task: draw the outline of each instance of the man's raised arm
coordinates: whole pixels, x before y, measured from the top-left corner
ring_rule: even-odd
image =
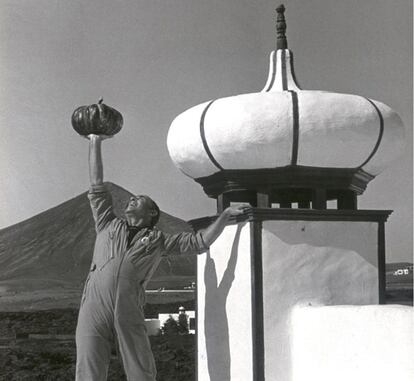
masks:
[[[88,137],[89,141],[89,172],[90,182],[91,186],[98,185],[103,185],[103,165],[102,156],[101,145],[103,138],[99,135],[90,134]]]
[[[88,136],[89,142],[89,166],[90,188],[88,195],[95,223],[96,231],[98,232],[104,228],[107,224],[115,218],[113,211],[111,194],[107,190],[103,183],[103,166],[101,145],[102,141],[108,137],[106,136],[92,134]]]

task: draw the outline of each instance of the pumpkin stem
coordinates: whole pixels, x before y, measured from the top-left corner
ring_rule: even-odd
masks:
[[[103,97],[100,97],[99,102],[98,100],[98,104],[101,104],[103,101]]]

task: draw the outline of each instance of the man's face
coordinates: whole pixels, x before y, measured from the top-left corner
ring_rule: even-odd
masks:
[[[149,216],[151,215],[152,207],[152,203],[150,199],[146,196],[142,195],[139,195],[135,196],[131,196],[129,200],[125,209],[125,214],[131,213],[138,217],[144,217],[148,215]]]

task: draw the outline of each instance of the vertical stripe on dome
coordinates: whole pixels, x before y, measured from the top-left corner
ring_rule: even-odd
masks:
[[[223,170],[223,168],[216,160],[212,154],[209,148],[208,144],[206,140],[204,124],[205,120],[205,117],[208,110],[212,104],[216,100],[212,100],[206,107],[203,112],[201,116],[200,123],[200,133],[203,145],[204,148],[208,156],[211,161],[218,169]]]
[[[271,87],[272,88],[275,81],[277,70],[277,54],[275,53],[273,57],[273,60],[272,65],[273,63],[272,77],[269,85],[266,90],[266,92],[270,91]]]
[[[299,114],[298,99],[297,92],[290,90],[289,92],[291,93],[292,97],[292,125],[293,131],[292,138],[293,136],[292,142],[292,146],[291,165],[295,165],[297,164],[298,156],[299,134]]]
[[[377,141],[371,153],[368,157],[358,168],[362,168],[364,166],[370,161],[377,151],[381,143],[384,131],[384,121],[383,116],[377,105],[371,100],[367,98],[364,97],[375,109],[379,117],[380,124],[379,129],[379,133]]]
[[[298,89],[301,89],[299,84],[298,84],[294,68],[294,58],[292,53],[290,56],[290,69],[291,75],[295,85],[296,85]]]
[[[286,60],[286,50],[282,50],[281,54],[281,58],[282,82],[282,90],[287,90],[287,79]]]

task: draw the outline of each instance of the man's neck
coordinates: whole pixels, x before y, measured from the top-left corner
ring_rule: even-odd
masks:
[[[147,223],[143,220],[145,219],[139,218],[134,217],[136,216],[126,215],[126,218],[128,226],[133,227],[138,229],[147,228],[149,227],[148,223]]]

